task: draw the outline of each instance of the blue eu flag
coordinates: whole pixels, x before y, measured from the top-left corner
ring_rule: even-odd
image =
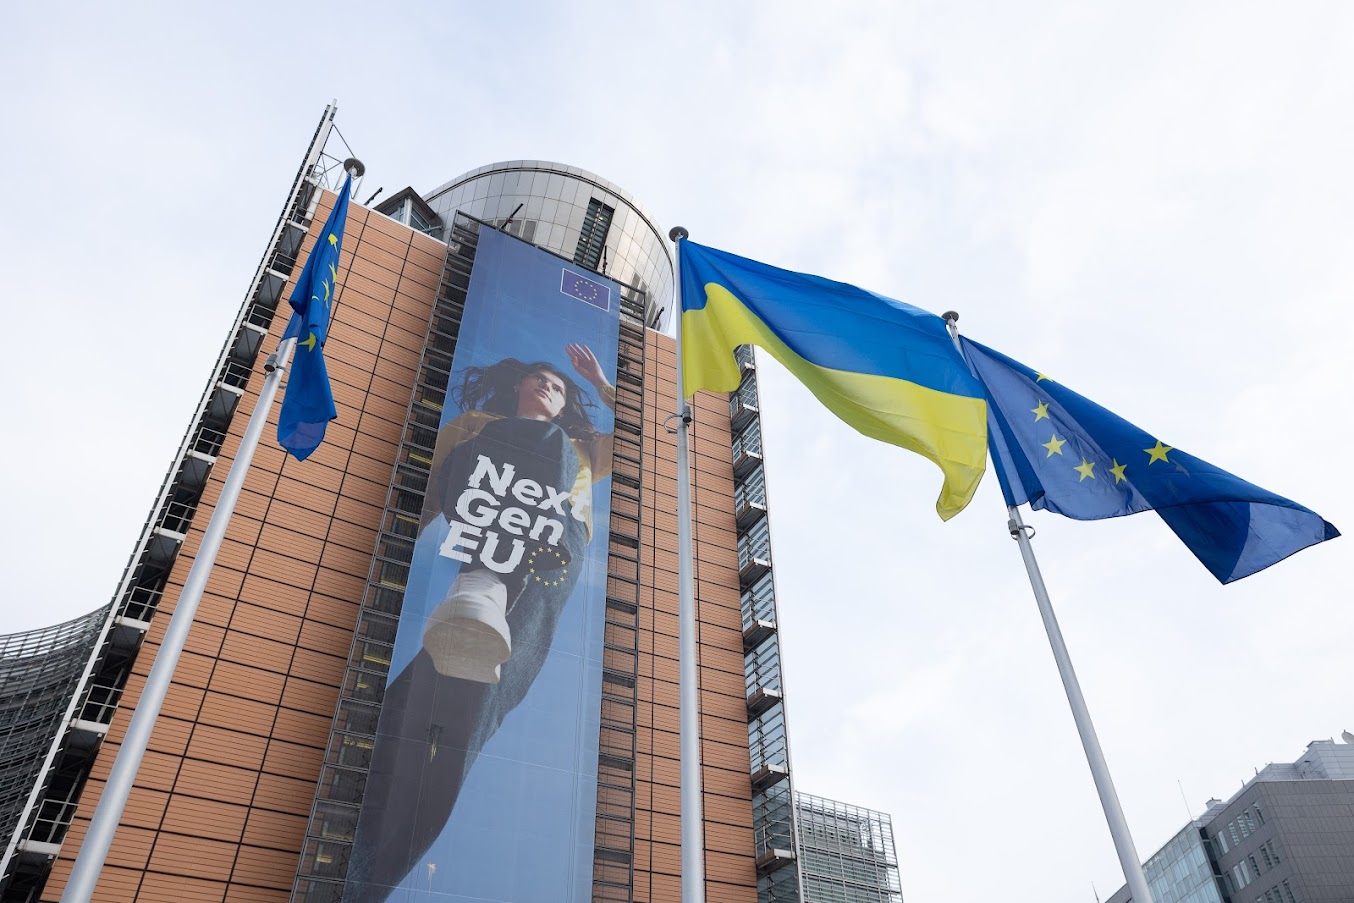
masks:
[[[1224,584],[1255,573],[1304,548],[1340,535],[1336,528],[1305,507],[1256,486],[1173,447],[1043,375],[966,337],[960,341],[989,397],[989,443],[995,468],[1008,505],[1028,504],[1084,521],[1155,510],[1207,569]]]
[[[328,422],[336,418],[337,414],[322,351],[327,336],[342,239],[349,203],[352,178],[349,174],[296,284],[289,301],[294,312],[282,339],[297,338],[286,391],[279,415],[278,443],[300,461],[306,458],[322,443]]]

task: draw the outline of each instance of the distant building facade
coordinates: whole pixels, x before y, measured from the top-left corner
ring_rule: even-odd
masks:
[[[1227,802],[1212,800],[1203,816],[1190,824],[1143,864],[1156,903],[1331,903],[1354,900],[1354,738],[1346,732],[1343,743],[1326,739],[1312,742],[1298,762],[1268,765]],[[1110,897],[1107,903],[1127,903],[1132,899],[1126,886]]]
[[[900,877],[890,816],[886,813],[796,792],[797,823],[800,843],[804,903],[902,903]]]

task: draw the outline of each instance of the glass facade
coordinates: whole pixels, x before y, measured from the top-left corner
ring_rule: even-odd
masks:
[[[1193,823],[1173,838],[1145,863],[1144,872],[1154,900],[1158,903],[1223,903],[1215,880],[1212,866],[1204,846],[1204,840],[1197,823]]]
[[[17,824],[78,686],[83,671],[109,613],[106,607],[60,625],[0,637],[0,712],[0,836],[11,837],[16,833]]]
[[[901,885],[890,816],[884,813],[804,794],[795,794],[805,903],[902,903]]]

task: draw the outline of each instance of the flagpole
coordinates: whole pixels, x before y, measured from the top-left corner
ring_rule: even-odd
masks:
[[[1050,643],[1101,803],[1130,892],[1133,903],[1154,903],[1135,846],[1065,643],[1029,540],[1032,529],[1025,525],[1016,506],[1008,506],[1008,530],[1018,544]]]
[[[676,462],[678,491],[679,646],[681,857],[681,903],[705,903],[704,889],[703,820],[701,788],[696,619],[693,573],[692,513],[689,465],[689,426],[692,419],[691,410],[683,393],[681,266],[682,241],[690,236],[687,230],[680,226],[670,229],[669,238],[675,245],[676,299],[675,311],[677,319],[676,340]]]
[[[178,662],[253,458],[296,341],[289,337],[265,363],[267,375],[217,503],[136,706],[62,896],[61,903],[88,903],[91,899]]]
[[[1017,542],[1084,750],[1133,903],[1153,903],[1153,899],[1086,703],[1030,541],[1033,529],[1025,525],[1017,506],[1008,506],[1007,530]],[[943,315],[956,346],[962,357],[963,351],[958,340],[957,313],[950,311]]]

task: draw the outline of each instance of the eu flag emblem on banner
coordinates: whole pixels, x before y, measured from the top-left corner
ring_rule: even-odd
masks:
[[[1169,445],[1044,375],[964,337],[963,348],[987,391],[990,404],[990,440],[995,468],[1008,505],[1028,504],[1076,519],[1091,520],[1155,510],[1205,567],[1224,585],[1257,572],[1306,547],[1339,536],[1336,528],[1302,505],[1262,489]]]
[[[604,311],[610,311],[610,288],[604,284],[576,273],[566,268],[562,271],[561,280],[561,292],[569,296],[590,304]]]
[[[282,338],[297,338],[285,393],[279,414],[278,443],[300,461],[306,458],[322,443],[328,422],[336,418],[337,414],[322,351],[327,335],[343,235],[349,203],[352,178],[349,174],[296,284],[289,301],[294,312]]]
[[[783,270],[684,240],[680,243],[681,317],[684,395],[703,389],[720,392],[737,390],[742,377],[733,352],[741,344],[759,345],[784,365],[832,412],[863,434],[913,451],[937,463],[944,475],[944,485],[936,507],[942,519],[949,519],[968,504],[985,470],[987,418],[983,390],[959,355],[941,317],[856,287],[810,275]]]

